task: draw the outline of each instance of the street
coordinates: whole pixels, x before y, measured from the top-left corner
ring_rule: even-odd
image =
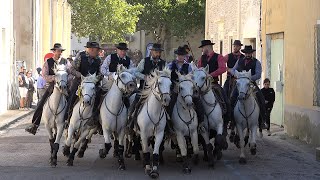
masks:
[[[26,133],[24,129],[28,123],[30,123],[31,116],[29,115],[11,126],[7,129],[0,132],[0,146],[1,150],[0,157],[0,180],[9,179],[71,179],[150,179],[144,173],[141,161],[135,161],[132,159],[125,159],[127,170],[123,171],[117,170],[117,160],[112,157],[112,149],[105,160],[98,157],[98,150],[103,142],[103,136],[94,136],[93,140],[82,159],[76,157],[73,168],[66,166],[66,157],[62,156],[63,137],[58,154],[58,164],[56,168],[52,168],[48,163],[49,157],[49,145],[47,133],[42,124],[39,132],[34,136]],[[259,179],[320,179],[320,164],[315,159],[315,150],[307,145],[297,140],[287,137],[280,128],[272,130],[273,135],[269,137],[265,135],[262,139],[258,138],[257,151],[257,156],[251,156],[247,146],[246,153],[248,162],[245,166],[238,163],[239,150],[233,144],[229,144],[229,149],[223,152],[223,159],[216,164],[215,169],[208,168],[207,164],[201,160],[198,166],[193,167],[191,175],[184,175],[180,164],[175,161],[174,152],[166,146],[165,154],[165,164],[160,167],[160,175],[159,179]]]

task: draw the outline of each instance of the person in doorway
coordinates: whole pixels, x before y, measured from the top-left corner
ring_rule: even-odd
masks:
[[[19,85],[20,99],[20,108],[18,109],[23,110],[25,109],[26,101],[27,91],[28,86],[26,74],[26,70],[24,66],[22,66],[19,73],[18,78]]]
[[[268,126],[267,129],[268,136],[272,135],[271,134],[270,129],[270,118],[271,112],[273,108],[273,105],[275,101],[275,93],[274,89],[270,87],[270,80],[267,78],[266,78],[263,83],[264,87],[261,90],[262,93],[265,99],[266,115],[266,122]]]
[[[43,70],[39,67],[40,68],[37,68],[38,75],[37,82],[37,94],[38,104],[39,102],[42,98],[46,90],[45,89],[46,82],[41,73],[42,73],[41,70]]]

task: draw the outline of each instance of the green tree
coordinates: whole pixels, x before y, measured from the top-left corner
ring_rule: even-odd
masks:
[[[138,17],[141,13],[143,7],[141,4],[137,3],[133,5],[129,4],[124,0],[68,0],[72,8],[72,14],[71,18],[72,28],[72,32],[76,34],[79,37],[89,37],[95,40],[112,43],[120,42],[125,40],[125,35],[134,33],[136,29],[136,25],[139,19]]]
[[[189,34],[198,31],[203,31],[205,24],[205,0],[127,0],[127,2],[133,5],[141,4],[144,5],[144,9],[142,13],[139,17],[138,28],[140,30],[146,30],[152,33],[156,42],[163,44],[173,36],[181,38],[185,37]]]

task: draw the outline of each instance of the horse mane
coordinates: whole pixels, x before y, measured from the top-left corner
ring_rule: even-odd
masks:
[[[97,83],[98,81],[97,76],[95,74],[91,75],[89,74],[88,76],[84,77],[83,78],[81,84],[86,83]]]
[[[156,83],[158,78],[163,77],[171,78],[171,71],[168,69],[166,68],[162,71],[158,71],[158,73],[152,72],[151,75],[152,76],[154,77],[148,82],[144,82],[146,83],[145,87],[140,94],[141,94],[141,95],[142,100],[143,98],[142,103],[146,103],[145,102],[151,94],[152,90],[152,86]],[[159,74],[159,75],[156,74],[160,73]]]
[[[251,73],[248,72],[244,70],[242,71],[237,73],[237,78],[246,78],[251,79]]]
[[[67,71],[67,66],[63,64],[59,64],[55,66],[53,70],[56,72],[63,71],[67,72],[65,71]]]

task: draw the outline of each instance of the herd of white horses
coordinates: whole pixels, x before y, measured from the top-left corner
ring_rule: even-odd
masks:
[[[76,152],[82,158],[93,134],[97,131],[97,127],[87,125],[87,121],[93,116],[93,109],[96,93],[96,85],[108,91],[100,107],[100,116],[98,120],[102,127],[105,143],[99,151],[100,158],[105,158],[112,146],[112,141],[119,164],[119,169],[124,170],[125,166],[123,152],[125,137],[132,141],[131,134],[126,133],[127,118],[128,110],[122,99],[136,90],[137,87],[133,69],[127,69],[120,64],[116,77],[112,80],[105,78],[100,82],[95,74],[83,77],[77,93],[79,100],[74,107],[66,135],[66,139],[63,154],[68,157],[67,164],[72,167]],[[193,72],[185,76],[178,73],[179,81],[176,85],[178,96],[172,115],[172,121],[174,132],[169,138],[178,144],[183,160],[183,173],[191,173],[187,149],[186,136],[191,140],[193,151],[192,162],[197,163],[199,158],[198,133],[201,134],[207,146],[205,147],[208,158],[209,165],[213,165],[222,150],[218,143],[210,143],[209,130],[216,130],[216,139],[222,138],[223,128],[223,119],[222,110],[211,88],[211,77],[208,73],[208,68],[198,68],[193,65]],[[141,92],[144,102],[139,113],[135,124],[134,131],[141,139],[144,170],[151,177],[156,179],[159,175],[159,150],[165,135],[165,128],[168,116],[165,108],[170,102],[171,71],[167,68],[162,71],[155,71],[150,75],[150,79],[146,84],[146,88]],[[246,163],[244,148],[249,136],[249,145],[251,154],[256,155],[256,136],[258,124],[259,110],[253,94],[254,87],[251,82],[251,72],[236,72],[236,85],[239,92],[238,100],[234,111],[237,133],[240,139],[240,163]],[[44,106],[42,118],[49,135],[51,150],[50,164],[56,167],[60,140],[64,131],[64,115],[66,110],[67,96],[67,84],[68,74],[64,65],[57,65],[55,69],[55,81],[54,90]],[[200,91],[200,97],[204,107],[205,117],[203,125],[198,129],[198,121],[192,100],[195,90]],[[153,138],[154,142],[152,155],[150,155],[150,138]],[[130,96],[131,103],[135,95]]]

